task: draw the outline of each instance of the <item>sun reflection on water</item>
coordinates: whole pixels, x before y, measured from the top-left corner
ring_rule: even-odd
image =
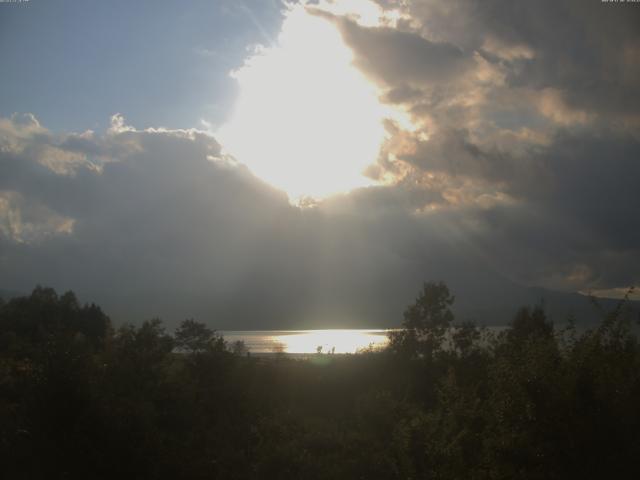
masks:
[[[323,330],[271,331],[223,332],[225,339],[230,343],[239,340],[243,341],[251,353],[275,353],[279,352],[293,354],[333,353],[337,354],[354,353],[370,348],[377,349],[384,347],[388,340],[386,334],[387,330],[330,329]]]
[[[274,336],[275,340],[284,346],[284,351],[288,353],[353,353],[371,346],[380,346],[387,342],[383,331],[376,333],[370,331],[348,330],[314,330],[310,331]]]

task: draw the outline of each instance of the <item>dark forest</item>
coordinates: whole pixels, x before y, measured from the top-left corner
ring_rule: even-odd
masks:
[[[314,355],[304,361],[281,354],[254,356],[240,345],[228,345],[222,337],[202,323],[186,319],[172,335],[158,319],[113,328],[108,316],[96,305],[80,305],[73,292],[58,295],[53,289],[37,287],[29,296],[3,301],[0,310],[0,458],[5,479],[61,478],[236,479],[461,479],[638,478],[640,471],[640,346],[634,332],[634,320],[622,300],[613,311],[601,311],[602,322],[592,330],[577,328],[573,319],[555,329],[540,306],[517,311],[508,329],[496,334],[468,323],[457,324],[450,309],[454,299],[444,283],[427,283],[405,312],[402,327],[392,332],[387,349],[350,355]]]

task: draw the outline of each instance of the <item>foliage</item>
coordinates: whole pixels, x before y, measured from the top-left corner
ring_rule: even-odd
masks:
[[[31,295],[0,304],[0,457],[5,478],[93,478],[356,479],[640,478],[640,346],[625,308],[603,313],[603,321],[596,329],[580,331],[573,324],[555,330],[541,307],[520,309],[508,329],[495,335],[469,324],[453,325],[452,296],[445,284],[425,284],[415,303],[406,310],[402,329],[393,333],[388,351],[328,356],[323,364],[293,359],[281,354],[270,357],[250,356],[241,344],[227,349],[223,338],[203,324],[186,319],[171,336],[158,319],[112,329],[108,318],[95,306],[81,306],[71,292],[58,297],[54,290],[37,287]]]
[[[224,340],[204,324],[191,319],[186,319],[179,326],[175,333],[175,345],[187,353],[201,353],[210,350],[219,350],[225,348]]]
[[[415,302],[404,311],[403,329],[390,332],[390,339],[391,349],[398,353],[413,357],[417,356],[425,358],[429,358],[441,351],[445,334],[455,319],[450,308],[454,301],[454,297],[450,293],[448,288],[443,282],[437,283],[425,283]]]

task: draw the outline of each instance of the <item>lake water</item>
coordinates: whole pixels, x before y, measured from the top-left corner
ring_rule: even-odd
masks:
[[[388,330],[380,329],[329,329],[325,330],[293,330],[271,331],[224,331],[220,332],[230,345],[237,341],[243,341],[250,352],[257,354],[281,352],[291,354],[332,353],[340,354],[357,352],[370,347],[381,348],[387,344],[388,340],[386,335]]]

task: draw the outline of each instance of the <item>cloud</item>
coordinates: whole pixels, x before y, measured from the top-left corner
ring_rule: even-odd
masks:
[[[381,100],[407,112],[411,126],[389,119],[378,161],[366,171],[379,184],[326,198],[311,208],[291,207],[285,194],[263,183],[238,161],[225,155],[216,138],[197,130],[137,129],[115,114],[108,132],[52,134],[32,114],[0,119],[0,263],[6,288],[27,290],[37,282],[75,289],[104,304],[117,318],[135,319],[156,314],[173,320],[192,315],[224,327],[392,324],[423,280],[448,280],[463,305],[490,307],[497,297],[507,302],[536,301],[521,286],[538,286],[574,291],[619,289],[640,282],[640,222],[636,211],[640,203],[640,105],[635,91],[640,83],[638,9],[630,5],[607,5],[594,2],[379,1],[380,15],[365,17],[338,10],[322,14],[335,23],[354,54],[354,64],[381,88]]]
[[[448,231],[411,212],[411,205],[422,192],[390,187],[363,189],[304,210],[290,205],[287,196],[257,179],[243,166],[223,156],[215,139],[197,130],[125,130],[118,133],[54,135],[44,129],[34,143],[89,156],[120,152],[103,163],[100,169],[80,168],[73,176],[49,169],[27,153],[35,150],[0,155],[3,223],[9,217],[9,228],[0,228],[0,262],[6,287],[25,291],[40,283],[77,290],[83,298],[98,301],[118,320],[137,320],[157,314],[172,322],[192,315],[216,325],[239,328],[296,325],[349,326],[394,323],[424,277],[450,278],[454,285],[469,267],[449,244]]]
[[[602,115],[637,115],[639,104],[632,92],[640,77],[636,61],[640,38],[637,26],[640,19],[640,11],[632,5],[626,5],[621,8],[596,2],[574,0],[538,2],[491,0],[481,4],[472,0],[455,0],[445,3],[428,0],[417,2],[378,2],[387,8],[399,9],[409,21],[401,25],[402,30],[421,36],[430,41],[445,42],[455,46],[466,52],[478,52],[499,66],[506,69],[508,84],[512,87],[529,88],[537,91],[553,87],[564,94],[568,106]]]
[[[345,17],[335,18],[347,43],[356,51],[356,64],[387,89],[381,100],[404,107],[411,115],[415,130],[395,129],[384,147],[377,166],[369,169],[414,200],[412,208],[425,214],[436,211],[461,227],[497,269],[518,282],[572,289],[581,284],[611,283],[620,286],[639,281],[632,269],[640,257],[638,246],[639,222],[632,212],[640,203],[640,196],[633,184],[639,173],[640,108],[633,91],[640,82],[640,71],[637,67],[640,11],[632,6],[616,8],[596,2],[506,2],[498,0],[480,3],[469,0],[404,2],[379,0],[381,10],[399,14],[396,24],[368,28]]]
[[[32,244],[42,242],[52,235],[71,234],[74,223],[73,219],[60,215],[50,209],[45,205],[32,202],[16,191],[1,191],[0,196],[0,234],[4,237],[20,244],[27,243]]]
[[[618,188],[619,198],[600,214],[593,215],[604,194],[572,177],[578,157],[593,170],[600,169],[601,153],[612,147],[603,140],[578,148],[582,139],[569,136],[555,139],[550,147],[565,154],[547,162],[544,150],[530,156],[531,169],[512,157],[494,158],[496,153],[473,146],[462,132],[452,131],[416,146],[413,156],[395,162],[410,165],[402,181],[334,196],[307,210],[291,206],[286,195],[255,178],[246,167],[223,155],[216,139],[198,130],[126,129],[118,132],[54,135],[42,127],[31,143],[104,160],[99,168],[78,167],[73,175],[50,169],[28,153],[48,150],[25,145],[24,150],[0,154],[3,227],[0,231],[0,263],[6,288],[28,290],[37,282],[79,291],[83,297],[101,302],[117,319],[135,320],[158,314],[171,321],[193,315],[218,326],[252,328],[275,326],[393,324],[423,279],[445,279],[458,293],[461,305],[477,307],[504,290],[513,292],[510,298],[530,301],[517,287],[518,282],[567,288],[614,287],[637,279],[632,260],[638,256],[634,219],[611,215],[625,204],[637,204],[631,174],[622,190],[616,180],[631,163],[637,145],[629,138],[607,157],[610,174],[598,177],[604,192]],[[530,186],[535,165],[540,186]]]
[[[387,85],[399,85],[417,87],[445,82],[462,74],[471,67],[472,59],[455,45],[443,42],[432,42],[413,32],[405,32],[389,27],[364,27],[346,17],[335,20],[345,41],[356,52],[355,64],[375,79]]]

